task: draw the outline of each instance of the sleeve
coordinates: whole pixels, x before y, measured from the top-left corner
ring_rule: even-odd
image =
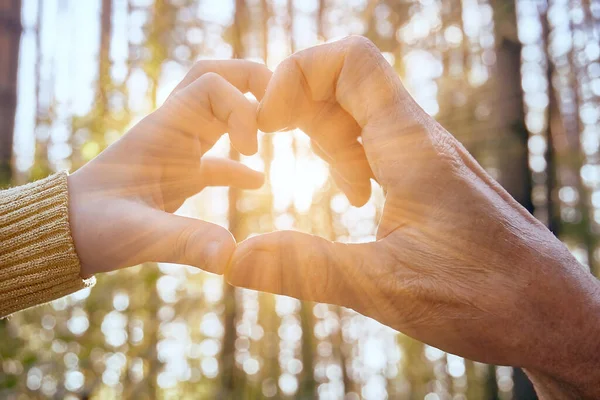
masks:
[[[94,284],[96,278],[84,279],[80,278],[80,263],[74,247],[69,224],[67,173],[61,172],[39,181],[6,190],[0,192],[0,318],[17,311],[53,300]]]

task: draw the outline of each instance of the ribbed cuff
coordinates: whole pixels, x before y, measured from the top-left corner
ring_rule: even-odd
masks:
[[[80,278],[80,263],[74,247],[69,226],[67,172],[61,172],[39,181],[0,192],[0,318],[17,311],[53,300],[94,284],[96,278],[84,279]]]

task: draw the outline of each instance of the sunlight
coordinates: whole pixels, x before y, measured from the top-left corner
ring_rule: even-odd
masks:
[[[14,132],[14,183],[23,183],[64,168],[76,169],[99,154],[156,107],[160,107],[187,72],[199,60],[238,57],[265,63],[273,70],[294,51],[354,34],[371,37],[421,107],[451,130],[494,178],[526,182],[537,219],[558,224],[560,236],[579,261],[591,265],[600,260],[595,233],[600,230],[600,107],[600,48],[597,30],[587,28],[583,2],[569,8],[569,2],[551,2],[546,15],[539,2],[517,0],[518,27],[513,44],[521,46],[520,71],[512,71],[520,85],[515,96],[506,99],[496,96],[499,66],[506,55],[497,53],[500,27],[490,0],[418,0],[408,1],[332,0],[289,1],[123,0],[22,0],[22,32],[18,70],[18,99]],[[3,356],[4,374],[14,380],[17,389],[49,397],[89,394],[102,397],[127,397],[126,383],[175,398],[188,394],[190,381],[202,394],[219,391],[230,373],[254,391],[252,395],[274,398],[310,393],[324,399],[392,398],[463,399],[496,381],[497,399],[510,399],[515,382],[511,367],[489,367],[418,343],[348,309],[229,287],[223,278],[192,267],[163,263],[142,265],[101,277],[105,289],[87,289],[14,317],[7,346],[30,342],[20,353]],[[242,163],[269,176],[262,189],[245,191],[213,186],[188,199],[176,214],[211,222],[230,229],[237,241],[275,230],[299,230],[343,243],[375,242],[385,196],[381,187],[372,181],[372,196],[364,207],[353,207],[332,179],[328,165],[313,152],[307,135],[296,128],[290,132],[258,133],[259,151],[256,155],[239,157]],[[513,144],[502,111],[523,100],[522,134],[528,140]],[[237,157],[226,134],[205,155],[213,157]],[[526,160],[524,170],[516,174],[504,164],[522,151]],[[412,209],[423,205],[406,203],[399,212],[407,220],[415,219]],[[101,15],[109,2],[112,8],[103,26]],[[444,241],[439,232],[430,232],[431,237]],[[108,52],[101,52],[102,37]]]

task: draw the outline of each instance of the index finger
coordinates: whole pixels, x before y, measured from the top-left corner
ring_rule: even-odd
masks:
[[[294,54],[282,62],[273,74],[259,108],[257,120],[259,130],[267,132],[296,128],[302,129],[331,156],[340,155],[344,162],[352,161],[364,176],[371,172],[384,188],[398,179],[397,168],[416,157],[421,157],[425,147],[429,149],[434,145],[427,133],[428,129],[439,129],[436,125],[425,129],[425,125],[431,125],[433,120],[424,112],[405,89],[398,75],[373,43],[364,37],[354,36],[342,40],[310,48]],[[359,176],[351,169],[345,167],[337,169],[348,182],[353,182],[352,175]],[[355,142],[360,135],[363,152],[344,151],[348,149],[360,149]],[[319,115],[323,116],[312,123],[314,118]]]
[[[266,65],[259,63],[246,60],[234,59],[230,60],[203,60],[196,62],[184,78],[175,88],[170,96],[171,96],[195,81],[203,75],[210,72],[215,73],[221,76],[243,93],[250,92],[260,101],[263,97],[272,74]]]
[[[310,118],[310,103],[337,103],[363,127],[373,114],[389,107],[398,97],[402,86],[396,73],[372,42],[360,36],[353,36],[342,40],[309,48],[296,53],[284,60],[276,70],[269,83],[259,111],[258,122],[261,130],[269,132],[298,127],[304,119]]]

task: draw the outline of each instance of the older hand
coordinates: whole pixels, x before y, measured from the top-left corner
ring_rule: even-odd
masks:
[[[82,275],[87,276],[148,261],[169,262],[193,265],[215,273],[222,273],[235,247],[235,240],[225,228],[204,221],[172,215],[186,199],[208,186],[231,186],[248,189],[261,187],[263,175],[231,160],[201,158],[226,131],[233,144],[243,154],[251,154],[257,151],[256,106],[242,94],[250,90],[260,100],[272,73],[263,65],[239,60],[198,62],[162,106],[131,129],[128,133],[99,156],[69,177],[70,223],[76,250],[80,258]]]
[[[316,150],[334,166],[334,176],[353,203],[360,205],[368,199],[371,173],[387,192],[376,243],[344,244],[297,232],[278,232],[251,238],[238,246],[227,274],[231,284],[305,299],[347,306],[426,343],[478,361],[526,367],[543,394],[599,397],[600,345],[600,292],[598,282],[577,263],[565,246],[502,189],[449,133],[432,119],[411,99],[393,70],[370,41],[356,36],[344,40],[304,50],[285,60],[275,72],[259,109],[259,127],[266,132],[300,126],[313,140]]]

